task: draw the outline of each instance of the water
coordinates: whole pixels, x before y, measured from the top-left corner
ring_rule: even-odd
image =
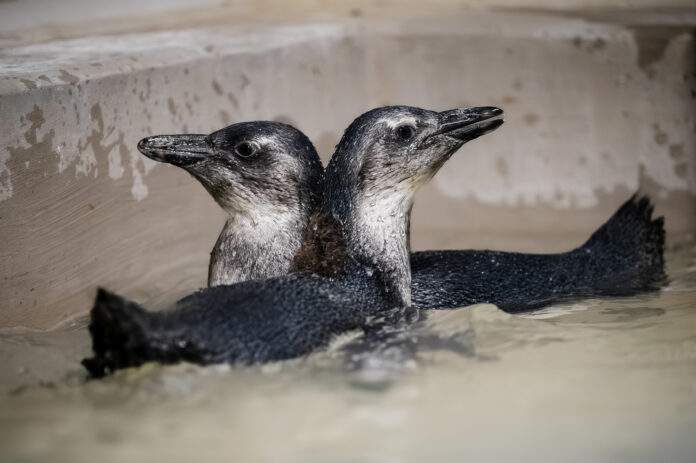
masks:
[[[529,315],[511,316],[488,304],[457,311],[434,312],[414,330],[396,334],[378,350],[365,349],[365,338],[353,332],[336,341],[327,351],[298,360],[256,367],[147,366],[119,373],[103,381],[86,382],[76,362],[89,345],[82,325],[56,333],[4,333],[0,351],[16,365],[18,352],[38,349],[36,356],[61,379],[48,385],[16,388],[0,397],[0,461],[119,462],[134,459],[148,461],[408,462],[437,461],[586,461],[696,461],[696,246],[668,255],[669,287],[659,293],[630,298],[596,300],[554,307]],[[26,384],[42,379],[26,374]],[[37,361],[27,357],[27,372]]]

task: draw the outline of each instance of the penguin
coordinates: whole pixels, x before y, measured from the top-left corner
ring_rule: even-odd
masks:
[[[648,198],[636,194],[627,200],[608,221],[595,231],[583,245],[568,252],[551,254],[535,254],[493,251],[429,251],[413,253],[411,259],[413,306],[422,309],[452,308],[479,303],[492,303],[508,313],[528,312],[555,304],[589,298],[630,296],[661,289],[668,281],[664,266],[665,231],[663,217],[653,218],[653,206]]]
[[[311,252],[320,252],[328,263],[320,272],[300,272],[282,276],[207,288],[187,296],[170,309],[158,312],[147,311],[135,303],[102,289],[98,291],[90,316],[93,357],[84,360],[83,364],[94,378],[116,370],[153,361],[164,363],[186,361],[202,364],[222,363],[247,364],[295,358],[325,346],[335,336],[350,330],[364,328],[377,319],[395,321],[414,317],[411,302],[410,250],[407,235],[410,210],[416,190],[431,178],[448,159],[466,143],[496,129],[503,123],[502,110],[492,107],[478,107],[436,112],[418,108],[401,106],[376,108],[358,117],[346,130],[327,167],[317,213],[333,230],[330,246],[319,235]],[[238,138],[208,138],[191,149],[188,163],[200,162],[211,151],[227,156],[244,156],[237,152]],[[258,157],[269,153],[257,151]]]
[[[285,275],[290,271],[290,265],[303,240],[310,215],[316,209],[320,197],[323,168],[319,157],[310,140],[300,131],[287,124],[268,121],[236,123],[208,135],[189,134],[152,136],[142,139],[138,144],[139,151],[151,159],[177,166],[187,171],[203,185],[227,215],[227,219],[211,252],[208,280],[208,286],[236,283],[247,280]]]
[[[653,206],[648,198],[634,195],[581,246],[568,252],[552,254],[536,254],[479,250],[456,250],[413,252],[410,257],[413,306],[422,309],[454,308],[481,303],[491,303],[510,313],[534,310],[554,304],[587,298],[613,296],[628,296],[661,288],[666,282],[663,257],[665,236],[663,218],[653,218]],[[279,156],[272,166],[277,172],[260,171],[256,178],[238,170],[237,165],[223,162],[225,158],[213,157],[202,163],[181,165],[196,177],[230,216],[211,254],[209,286],[235,283],[245,279],[271,277],[294,271],[313,270],[322,273],[330,263],[322,253],[312,250],[312,238],[323,233],[323,247],[331,248],[332,224],[320,223],[323,214],[315,214],[317,191],[323,170],[316,151],[307,137],[298,130],[283,124],[268,122],[254,122],[234,125],[209,136],[231,135],[237,126],[245,127],[243,142],[263,147],[262,140],[271,141]],[[193,139],[204,139],[203,135],[152,136],[140,142],[139,150],[151,158],[177,165],[178,151],[186,152]],[[287,196],[298,193],[292,200],[285,198],[286,207],[277,197],[260,192],[244,202],[234,200],[237,191],[253,189],[284,190]],[[371,213],[369,203],[358,211],[368,232]],[[170,150],[165,157],[156,148],[164,136]],[[295,169],[297,158],[304,158],[303,169]],[[264,217],[272,210],[283,220]],[[234,218],[239,215],[261,219],[244,221]],[[264,237],[263,246],[257,246],[256,234]],[[380,179],[372,179],[377,186]],[[257,226],[246,227],[247,222]]]

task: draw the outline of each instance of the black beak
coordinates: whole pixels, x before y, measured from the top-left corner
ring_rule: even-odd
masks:
[[[184,167],[192,165],[210,156],[213,152],[207,141],[207,135],[189,134],[181,135],[160,135],[143,138],[137,145],[139,151],[143,154],[151,159],[161,162],[169,163],[180,167]]]
[[[465,142],[475,139],[501,126],[504,121],[502,117],[504,111],[499,108],[495,107],[470,107],[444,111],[439,114],[439,127],[437,131],[430,136],[443,135]]]

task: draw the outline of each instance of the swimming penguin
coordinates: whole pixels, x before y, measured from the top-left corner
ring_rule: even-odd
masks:
[[[208,135],[162,135],[145,138],[139,142],[138,149],[151,159],[181,167],[198,179],[229,216],[211,252],[208,285],[213,286],[287,274],[294,256],[302,244],[309,217],[319,203],[323,167],[314,147],[303,133],[289,125],[271,121],[259,121],[234,124]]]
[[[652,219],[653,207],[647,198],[634,195],[583,245],[569,252],[553,254],[534,254],[480,250],[454,250],[411,253],[412,301],[416,308],[451,308],[480,303],[492,303],[509,312],[526,311],[565,301],[604,296],[626,296],[661,288],[666,280],[664,269],[664,227],[662,218]],[[323,260],[325,253],[307,249],[316,246],[311,237],[323,236],[323,246],[331,245],[331,225],[317,222],[323,215],[315,214],[314,187],[306,182],[318,182],[322,169],[312,144],[299,130],[272,122],[249,123],[243,141],[257,145],[255,131],[261,133],[260,140],[271,140],[279,155],[272,165],[256,166],[258,174],[254,177],[247,173],[247,164],[227,163],[214,155],[209,161],[183,165],[205,185],[214,198],[233,217],[242,213],[251,217],[261,216],[270,211],[277,211],[284,220],[266,221],[254,229],[234,229],[239,220],[228,220],[212,253],[209,280],[211,286],[305,270],[321,271],[329,263]],[[204,139],[202,135],[167,136],[169,150],[163,158],[157,149],[161,136],[146,138],[138,146],[149,157],[177,165],[178,152],[186,152],[194,139]],[[239,191],[260,190],[243,204],[233,200]],[[358,210],[368,231],[371,212],[369,206]],[[264,193],[263,189],[282,190],[283,183],[288,185],[283,198]],[[254,232],[264,234],[264,247],[255,246]],[[303,170],[294,169],[297,158],[306,158]],[[224,133],[244,124],[237,124],[214,134]],[[303,196],[288,201],[295,190]],[[277,169],[278,173],[264,172],[262,168]],[[282,150],[296,150],[281,155]],[[305,228],[308,237],[300,236]],[[246,252],[249,247],[258,252]],[[313,262],[312,257],[323,256]],[[290,144],[281,141],[296,140]]]
[[[439,113],[411,107],[386,107],[370,111],[357,118],[346,130],[326,170],[319,210],[334,231],[329,255],[331,278],[306,272],[204,289],[181,300],[172,309],[161,312],[149,312],[119,296],[100,290],[90,314],[90,331],[94,356],[82,362],[93,376],[101,376],[117,369],[154,361],[169,363],[185,360],[202,364],[219,363],[252,363],[287,359],[303,355],[323,346],[335,335],[368,325],[373,318],[399,318],[410,305],[411,287],[409,262],[408,216],[415,191],[438,171],[447,159],[465,143],[493,130],[502,125],[501,110],[489,107],[456,110]],[[241,156],[228,148],[238,145],[238,139],[210,138],[191,153],[223,151],[232,156]]]
[[[551,304],[587,298],[610,296],[627,296],[660,289],[668,281],[664,269],[664,247],[665,237],[663,217],[652,219],[653,207],[648,198],[634,195],[621,206],[618,211],[581,246],[569,252],[554,254],[532,254],[494,251],[430,251],[414,253],[411,260],[413,279],[413,306],[419,308],[444,308],[486,302],[493,303],[503,310],[513,313],[534,310]]]

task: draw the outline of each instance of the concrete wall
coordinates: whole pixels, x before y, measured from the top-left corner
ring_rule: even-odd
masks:
[[[415,247],[482,247],[550,251],[577,245],[637,188],[652,194],[666,218],[671,245],[692,239],[696,226],[696,81],[692,11],[612,15],[527,11],[480,11],[443,2],[427,14],[401,15],[389,20],[366,7],[351,18],[281,24],[231,24],[216,21],[188,29],[96,35],[28,44],[26,35],[6,36],[0,59],[0,326],[47,328],[88,310],[97,283],[143,301],[163,303],[205,282],[208,253],[225,218],[201,187],[181,170],[144,159],[134,147],[139,138],[154,133],[207,132],[238,120],[273,119],[289,122],[308,133],[326,160],[347,123],[366,109],[382,104],[410,104],[436,109],[472,104],[494,104],[506,109],[508,123],[495,134],[472,143],[456,155],[417,200],[413,222]]]

